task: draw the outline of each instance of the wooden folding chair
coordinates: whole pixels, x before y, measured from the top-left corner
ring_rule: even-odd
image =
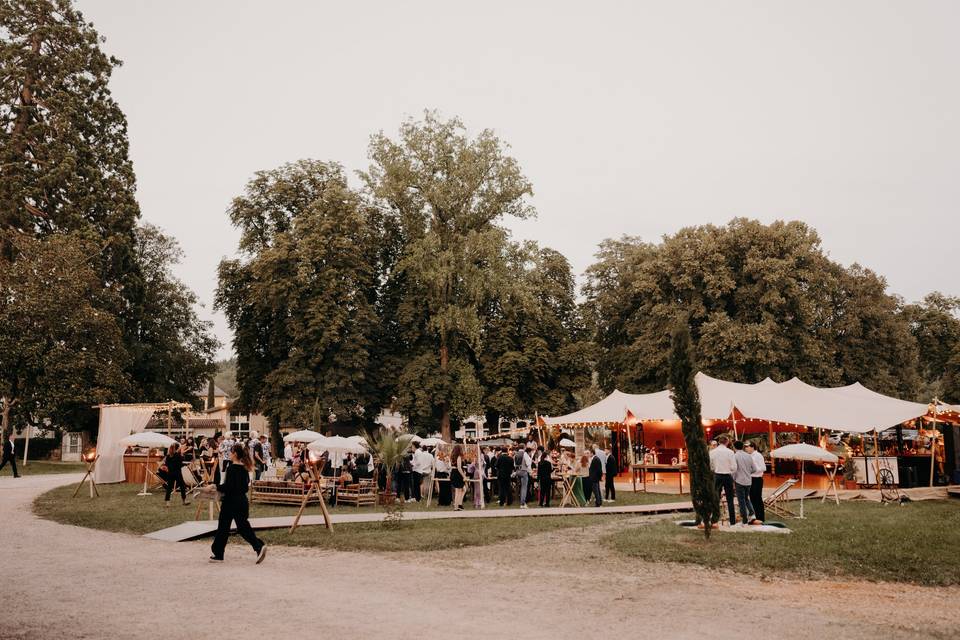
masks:
[[[786,508],[787,493],[789,489],[799,482],[797,478],[790,478],[777,487],[768,497],[764,499],[764,504],[766,508],[779,515],[785,517],[797,517],[797,514]]]

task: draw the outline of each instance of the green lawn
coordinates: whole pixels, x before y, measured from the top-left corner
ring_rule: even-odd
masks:
[[[930,585],[960,585],[960,500],[912,502],[901,506],[861,502],[843,502],[840,506],[810,501],[806,504],[806,520],[786,519],[792,534],[715,533],[708,543],[701,532],[677,526],[672,520],[624,529],[604,537],[601,542],[621,554],[650,561],[669,561],[723,568],[760,575],[782,572],[809,577],[835,576]]]
[[[514,519],[455,520],[406,522],[396,530],[376,524],[338,525],[332,537],[316,527],[305,527],[290,535],[284,530],[264,532],[264,537],[273,544],[319,547],[346,550],[425,550],[493,543],[551,530],[607,523],[611,517],[573,516]],[[195,506],[181,506],[176,495],[170,508],[164,507],[162,492],[155,490],[152,496],[136,496],[141,486],[128,484],[99,485],[100,498],[90,499],[86,484],[76,499],[71,498],[76,485],[56,488],[36,498],[34,508],[35,514],[61,523],[133,534],[142,534],[172,526],[194,518]],[[680,500],[679,496],[622,492],[615,504],[647,504]],[[297,508],[253,503],[251,507],[251,517],[295,515]],[[376,510],[372,507],[341,506],[331,509],[331,513],[353,513]],[[315,515],[322,513],[317,505],[311,505],[304,513]],[[425,509],[420,504],[406,504],[407,512]],[[450,509],[433,506],[434,511]],[[487,508],[500,509],[499,505],[493,504]],[[473,509],[471,502],[466,508]]]
[[[80,473],[85,472],[85,465],[82,463],[68,463],[48,461],[28,461],[28,465],[23,466],[21,457],[17,462],[18,472],[22,475],[43,475],[47,474]],[[0,472],[0,477],[10,475],[12,476],[12,471],[9,464]]]

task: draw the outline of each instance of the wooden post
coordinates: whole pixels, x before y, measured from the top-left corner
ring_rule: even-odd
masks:
[[[937,403],[940,401],[936,398],[934,398],[933,425],[933,436],[931,439],[931,447],[930,470],[929,486],[933,488],[934,480],[935,457],[938,440],[937,433]]]
[[[875,476],[876,486],[878,490],[881,488],[881,485],[879,477],[880,465],[879,460],[880,454],[878,434],[878,430],[876,428],[874,431],[875,459]]]
[[[775,436],[772,425],[772,421],[768,421],[768,439],[769,451],[772,452],[776,447]],[[772,475],[776,475],[775,458],[770,454],[771,472]]]

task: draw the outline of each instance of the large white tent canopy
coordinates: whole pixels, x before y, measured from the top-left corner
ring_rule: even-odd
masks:
[[[779,384],[767,379],[755,384],[746,384],[723,381],[699,372],[695,378],[701,401],[703,419],[708,420],[726,420],[737,412],[745,418],[855,433],[863,433],[886,429],[928,413],[929,405],[901,400],[871,391],[858,383],[844,387],[830,388],[813,387],[796,378]],[[668,390],[645,394],[627,394],[617,390],[594,405],[564,416],[544,418],[545,424],[563,426],[610,426],[623,423],[628,411],[641,421],[678,421]]]

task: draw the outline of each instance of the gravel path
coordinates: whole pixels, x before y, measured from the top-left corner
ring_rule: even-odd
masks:
[[[80,476],[29,476],[16,480],[0,477],[0,561],[4,577],[0,638],[231,638],[298,637],[297,628],[310,632],[304,637],[355,638],[520,638],[524,640],[610,637],[702,638],[835,638],[854,639],[956,637],[960,631],[960,590],[842,581],[765,580],[687,566],[642,563],[613,556],[593,542],[601,531],[625,525],[621,522],[601,524],[585,536],[582,530],[564,530],[488,547],[423,554],[361,554],[272,547],[265,563],[256,567],[251,549],[232,541],[224,565],[207,565],[208,542],[170,543],[58,524],[33,517],[29,505],[36,495]]]

